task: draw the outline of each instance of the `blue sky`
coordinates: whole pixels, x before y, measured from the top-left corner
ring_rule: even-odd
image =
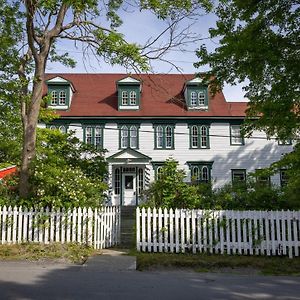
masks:
[[[148,12],[127,12],[121,11],[120,14],[122,16],[123,24],[119,29],[125,36],[128,41],[143,44],[150,38],[153,38],[162,32],[166,27],[166,23],[157,19],[154,15]],[[84,57],[81,46],[75,47],[73,43],[65,41],[58,44],[57,49],[62,53],[67,50],[71,56],[78,62],[74,69],[67,68],[59,64],[53,63],[49,63],[46,72],[63,72],[86,73],[126,73],[126,68],[119,66],[112,66],[106,63],[102,60],[97,60],[92,53]],[[186,46],[184,53],[177,48],[170,51],[164,58],[170,61],[180,68],[183,73],[194,73],[207,70],[207,66],[200,69],[195,69],[193,63],[198,61],[195,51],[204,42],[209,50],[211,50],[218,46],[218,40],[205,39],[205,40],[192,43]],[[213,14],[209,14],[197,18],[197,20],[193,20],[193,25],[190,32],[200,34],[202,38],[207,38],[209,28],[214,26],[216,18]],[[227,101],[245,101],[241,85],[233,86],[226,85],[223,91]],[[178,71],[169,64],[158,61],[152,61],[151,64],[155,73],[178,73]],[[164,36],[158,41],[157,46],[161,43],[166,42],[167,36]],[[179,29],[184,27],[189,23],[185,20]]]

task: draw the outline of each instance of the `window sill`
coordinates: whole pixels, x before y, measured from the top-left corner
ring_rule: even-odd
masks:
[[[69,109],[69,106],[67,105],[55,105],[57,106],[52,105],[48,105],[48,109],[49,108],[57,110],[65,110]]]
[[[118,109],[123,110],[138,110],[139,108],[139,106],[137,105],[129,105],[127,106],[123,105],[118,107],[120,108]]]

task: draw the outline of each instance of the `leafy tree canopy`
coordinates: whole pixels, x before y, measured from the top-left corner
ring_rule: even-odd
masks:
[[[118,64],[135,71],[149,71],[151,59],[163,59],[163,55],[171,49],[199,40],[199,36],[191,33],[189,26],[182,30],[178,30],[178,24],[184,19],[195,16],[199,11],[204,12],[211,10],[211,0],[141,0],[137,1],[111,0],[106,1],[86,0],[44,0],[38,1],[26,0],[22,1],[0,0],[0,58],[0,99],[5,102],[11,96],[18,100],[22,124],[22,148],[19,192],[21,197],[28,197],[30,190],[31,164],[36,154],[36,131],[43,95],[43,84],[46,66],[49,61],[55,61],[71,67],[75,67],[75,61],[65,52],[58,51],[58,42],[67,40],[73,42],[78,46],[82,46],[85,53],[89,50],[113,65]],[[128,42],[118,28],[122,25],[121,13],[133,10],[136,12],[144,10],[150,11],[160,19],[166,21],[166,28],[158,36],[151,38],[143,45],[138,41],[134,42]],[[168,34],[168,38],[162,42],[162,37]]]
[[[216,28],[210,29],[211,38],[220,38],[219,45],[213,52],[209,52],[203,45],[197,53],[200,61],[194,65],[198,67],[208,64],[212,69],[207,76],[215,76],[213,82],[215,89],[219,88],[226,82],[233,84],[237,82],[250,82],[245,86],[246,96],[250,100],[247,112],[248,118],[245,129],[248,133],[255,129],[262,129],[270,135],[275,135],[282,139],[295,136],[299,130],[300,116],[300,35],[300,8],[299,1],[291,0],[266,0],[262,1],[252,0],[222,0],[216,8],[217,21]],[[258,119],[252,120],[259,115]]]

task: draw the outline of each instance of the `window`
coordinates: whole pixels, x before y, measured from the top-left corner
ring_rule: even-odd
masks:
[[[126,91],[122,91],[122,105],[128,105],[128,92]]]
[[[256,183],[260,185],[261,186],[270,186],[271,184],[270,176],[268,175],[261,174],[262,170],[257,169],[256,172],[255,177],[256,175]]]
[[[195,87],[189,86],[187,88],[186,96],[187,98],[186,99],[188,108],[193,109],[203,109],[208,107],[208,100],[207,87],[199,87],[193,86]]]
[[[168,125],[157,125],[153,128],[155,128],[155,149],[174,149],[174,126]]]
[[[135,91],[131,91],[130,94],[130,105],[136,105],[136,92]]]
[[[59,94],[59,105],[66,105],[66,92],[64,91],[60,91]]]
[[[84,127],[84,142],[88,144],[95,145],[97,149],[101,149],[103,146],[103,127],[99,126],[88,126]]]
[[[116,82],[118,98],[118,110],[138,110],[140,105],[140,101],[142,88],[142,82],[139,80],[130,76],[121,79],[117,81]]]
[[[199,106],[204,106],[205,104],[205,93],[202,91],[201,90],[198,94],[198,100]]]
[[[278,140],[278,145],[292,145],[292,140],[290,139],[286,139],[288,140]]]
[[[52,91],[51,94],[51,105],[57,105],[58,103],[58,95],[57,91]]]
[[[62,86],[49,87],[49,93],[51,96],[50,102],[50,106],[67,106],[68,104],[68,97],[69,93],[68,91],[68,87]]]
[[[246,169],[232,169],[232,184],[245,183],[246,181]]]
[[[114,193],[117,195],[121,194],[120,193],[120,169],[118,168],[115,169],[114,184]]]
[[[244,140],[241,134],[241,126],[239,125],[231,125],[230,128],[230,141],[231,145],[244,145]]]
[[[161,178],[162,170],[163,170],[164,162],[162,161],[158,161],[160,162],[152,162],[153,167],[155,175],[155,178],[156,180]]]
[[[198,104],[197,97],[197,93],[193,91],[192,93],[191,91],[191,106],[197,106]]]
[[[288,177],[287,170],[280,170],[280,182],[281,186],[283,186],[287,185],[288,181]]]
[[[136,125],[122,125],[120,128],[120,148],[123,149],[130,147],[130,148],[137,149],[138,147],[138,126]]]
[[[142,168],[138,168],[138,194],[140,195],[144,189],[144,170]]]
[[[51,125],[47,127],[52,130],[58,130],[62,133],[67,133],[67,131],[68,127],[65,125]]]
[[[206,183],[210,182],[211,178],[211,170],[213,162],[187,162],[189,166],[191,174],[191,182],[194,183]]]
[[[190,148],[196,149],[203,148],[209,148],[209,127],[205,125],[192,125],[190,128]]]

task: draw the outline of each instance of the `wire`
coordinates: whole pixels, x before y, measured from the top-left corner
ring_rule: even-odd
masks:
[[[257,136],[243,137],[241,136],[242,138],[247,139],[269,140],[276,140],[278,141],[279,139],[275,137],[261,137]],[[104,129],[105,130],[119,131],[122,129],[120,128],[104,127],[104,126],[92,124],[88,124],[85,126],[89,127],[88,126],[94,127],[98,126]],[[209,134],[205,136],[223,138],[237,137],[239,136],[227,135],[213,134]],[[174,130],[173,135],[189,136],[191,135],[190,133],[180,132],[175,132]],[[138,132],[155,134],[155,130],[142,130],[138,129]],[[84,126],[80,125],[72,124],[72,127],[84,128],[82,127]],[[299,138],[296,137],[291,140],[300,140],[300,136]],[[125,124],[124,122],[124,125],[130,126],[130,124]],[[133,126],[136,124],[132,124]]]

